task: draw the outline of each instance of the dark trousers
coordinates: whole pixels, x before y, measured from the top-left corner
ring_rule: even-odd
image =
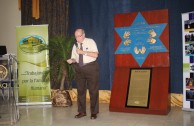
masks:
[[[95,114],[99,113],[99,67],[97,62],[95,61],[90,63],[89,63],[81,67],[77,64],[74,65],[75,70],[76,74],[77,91],[78,93],[77,103],[78,107],[78,112],[86,112],[86,95],[87,89],[89,90],[90,100],[90,108],[91,114]]]

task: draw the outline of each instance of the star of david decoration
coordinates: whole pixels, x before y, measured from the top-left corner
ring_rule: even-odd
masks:
[[[167,24],[166,23],[160,24],[148,24],[144,18],[141,14],[142,13],[138,13],[138,14],[133,22],[131,26],[125,27],[119,27],[115,28],[115,30],[119,35],[122,41],[115,52],[115,54],[132,54],[139,66],[142,66],[149,53],[158,52],[166,52],[168,51],[161,41],[160,38],[160,36]]]

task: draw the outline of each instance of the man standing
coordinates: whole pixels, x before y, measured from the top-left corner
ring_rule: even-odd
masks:
[[[66,61],[70,64],[74,63],[74,66],[76,74],[76,79],[78,96],[77,100],[78,110],[78,114],[74,116],[76,117],[74,118],[80,118],[86,116],[86,96],[87,88],[89,89],[90,101],[91,120],[92,119],[96,119],[99,112],[99,68],[98,64],[96,60],[98,56],[98,51],[97,46],[94,40],[89,38],[87,38],[85,37],[85,33],[83,29],[77,29],[74,34],[77,41],[77,43],[73,46],[71,58]]]

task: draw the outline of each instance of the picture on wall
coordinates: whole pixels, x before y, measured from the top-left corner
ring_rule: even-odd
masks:
[[[185,20],[184,23],[184,28],[185,32],[190,32],[194,31],[194,20]]]
[[[194,64],[192,63],[190,63],[190,72],[193,73],[194,71]]]
[[[186,89],[194,89],[194,78],[186,78]]]
[[[194,90],[186,90],[186,101],[194,101]]]
[[[185,45],[185,56],[190,56],[194,55],[194,44],[188,44],[190,45]]]
[[[194,44],[194,31],[193,31],[190,33],[185,34],[184,38],[185,36],[185,44]]]

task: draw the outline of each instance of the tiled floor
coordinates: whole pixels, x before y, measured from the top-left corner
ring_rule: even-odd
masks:
[[[73,103],[73,106],[69,107],[52,107],[51,105],[31,106],[18,106],[20,115],[19,121],[15,124],[13,125],[20,126],[194,126],[194,112],[184,111],[180,108],[176,107],[172,107],[171,110],[168,115],[156,115],[138,114],[130,113],[114,112],[110,112],[109,109],[109,104],[100,104],[100,114],[99,112],[98,117],[95,121],[90,119],[89,104],[87,105],[88,115],[84,117],[79,119],[75,119],[74,116],[77,112],[77,107],[76,103]],[[0,126],[7,126],[5,125],[1,125],[0,123]]]

